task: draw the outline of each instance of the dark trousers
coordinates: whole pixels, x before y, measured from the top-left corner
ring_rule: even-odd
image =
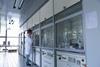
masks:
[[[30,63],[29,59],[30,55],[26,55],[26,64],[30,64],[29,61]]]

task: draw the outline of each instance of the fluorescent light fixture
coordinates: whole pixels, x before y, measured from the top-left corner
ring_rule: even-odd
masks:
[[[24,2],[24,0],[21,0],[19,4],[18,9],[21,9]]]
[[[24,0],[15,0],[14,3],[13,8],[19,7],[17,8],[20,9],[21,9],[23,4]]]
[[[14,3],[13,8],[16,8],[16,1],[18,0],[15,0]]]

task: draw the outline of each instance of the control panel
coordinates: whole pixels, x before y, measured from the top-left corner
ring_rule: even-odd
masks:
[[[57,67],[86,67],[86,60],[84,55],[83,54],[79,54],[66,52],[57,51]]]
[[[42,52],[42,67],[54,67],[54,55],[52,50],[47,50],[43,49]]]

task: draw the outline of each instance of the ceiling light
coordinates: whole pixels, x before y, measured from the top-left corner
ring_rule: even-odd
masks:
[[[16,8],[16,1],[18,0],[15,0],[14,3],[13,8]]]
[[[21,0],[19,4],[18,9],[21,9],[24,2],[24,0]]]

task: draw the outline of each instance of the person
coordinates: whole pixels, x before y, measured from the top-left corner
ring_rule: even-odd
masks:
[[[33,30],[29,29],[27,31],[27,37],[25,39],[25,49],[26,61],[26,65],[29,65],[27,66],[31,65],[29,61],[30,53],[31,55],[32,45],[32,41],[31,34],[32,36],[32,31]]]

